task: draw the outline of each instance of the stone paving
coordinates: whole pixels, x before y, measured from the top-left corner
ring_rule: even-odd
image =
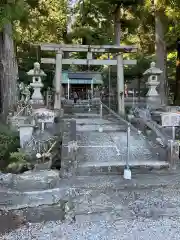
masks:
[[[118,124],[106,119],[95,118],[97,119],[76,118],[77,128],[77,140],[79,148],[78,150],[77,157],[75,157],[79,159],[79,168],[98,167],[105,167],[124,166],[126,162],[127,156],[127,140],[126,127],[122,124]],[[169,165],[165,162],[158,160],[158,155],[153,154],[146,140],[142,136],[132,130],[130,138],[130,154],[129,165],[133,167],[142,166],[146,166],[157,167]],[[104,132],[99,132],[99,128],[103,127]],[[85,171],[82,168],[81,172]]]
[[[79,163],[79,167],[82,171],[80,176],[75,175],[68,179],[60,179],[58,171],[34,171],[25,173],[21,175],[1,175],[0,180],[0,239],[5,240],[29,240],[33,239],[42,240],[97,240],[138,240],[142,239],[151,240],[153,239],[164,240],[165,235],[167,240],[179,239],[180,232],[180,177],[179,170],[174,172],[167,169],[156,170],[154,169],[147,174],[136,174],[132,171],[132,180],[128,181],[123,179],[121,174],[111,175],[109,169],[106,175],[100,175],[87,176],[85,169],[89,166],[95,165],[104,166],[110,166],[120,164],[124,165],[126,156],[126,135],[122,128],[123,124],[104,119],[94,118],[78,118],[76,113],[77,127],[77,140],[80,147],[77,153]],[[131,144],[131,154],[130,163],[138,166],[144,162],[158,166],[163,165],[151,152],[146,141],[140,135],[132,133],[130,140]],[[70,220],[65,214],[69,211],[66,207],[65,203],[72,204],[69,208],[74,217]],[[105,132],[99,132],[99,127],[104,127]],[[93,145],[98,147],[92,148]]]
[[[23,186],[23,179],[26,178],[25,186],[23,188],[25,192],[19,192],[15,185],[10,183],[9,177],[9,186],[13,186],[13,188],[1,189],[0,194],[1,203],[0,205],[1,211],[0,220],[4,223],[0,225],[0,239],[8,240],[15,239],[52,239],[56,240],[63,239],[62,236],[66,235],[67,239],[91,240],[92,239],[133,239],[164,239],[163,231],[172,234],[165,237],[168,239],[178,239],[180,216],[180,176],[179,169],[174,172],[165,169],[160,171],[156,171],[146,174],[133,175],[132,181],[126,181],[120,176],[91,176],[87,177],[81,176],[61,180],[57,178],[56,172],[50,171],[49,179],[59,181],[59,188],[50,189],[43,184],[47,178],[48,173],[42,172],[42,180],[32,187],[31,183],[33,178],[33,173],[23,174],[21,178],[15,175],[13,181]],[[70,198],[72,199],[74,205],[75,223],[64,222],[62,209],[60,205],[61,201]],[[2,214],[3,209],[8,209],[12,209],[6,214]],[[44,187],[44,191],[39,191],[40,184]],[[39,172],[35,177],[37,179],[40,174]],[[54,172],[54,179],[51,178]],[[28,191],[30,186],[32,191]]]
[[[140,239],[155,239],[164,240],[164,234],[167,234],[165,239],[179,239],[180,230],[179,226],[180,220],[180,194],[179,189],[157,187],[156,189],[152,188],[148,189],[142,189],[118,191],[106,190],[87,190],[73,198],[75,206],[75,222],[71,224],[65,221],[61,220],[61,213],[57,206],[47,206],[45,210],[36,208],[34,209],[26,209],[26,214],[24,210],[12,212],[21,218],[25,216],[26,221],[29,220],[29,222],[24,222],[19,228],[8,233],[2,235],[1,239],[6,239],[10,240],[19,239],[25,239],[29,240],[34,239],[51,239],[55,240],[62,239],[63,235],[68,239],[91,240],[98,239],[125,239],[129,240]],[[31,218],[34,213],[35,217]]]

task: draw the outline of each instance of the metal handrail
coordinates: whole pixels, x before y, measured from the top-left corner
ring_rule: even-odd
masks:
[[[122,117],[114,111],[111,109],[105,104],[101,102],[102,103],[102,107],[106,109],[108,111],[114,116],[118,119],[122,121],[125,125],[128,125],[129,122]],[[131,124],[132,129],[136,131],[138,130]]]
[[[155,145],[157,145],[155,142],[154,144],[150,143],[148,138],[142,134],[139,134],[142,132],[140,131],[134,126],[132,125],[134,124],[130,123],[121,116],[115,112],[106,105],[103,103],[102,102],[103,108],[104,108],[110,112],[113,116],[123,122],[127,127],[129,123],[131,128],[131,129],[140,136],[147,140],[147,142],[150,147],[153,151],[151,152],[154,152],[154,150],[157,146]],[[157,129],[157,127],[156,123],[153,123],[153,127],[151,124],[151,121],[143,121],[143,119],[139,119],[144,122],[145,125],[149,127],[156,133],[157,137],[158,137],[163,140],[163,144],[165,148],[168,147],[167,141],[165,141],[165,136],[163,136],[163,133],[159,130],[161,129]],[[157,144],[159,145],[162,149],[162,145],[161,145]]]

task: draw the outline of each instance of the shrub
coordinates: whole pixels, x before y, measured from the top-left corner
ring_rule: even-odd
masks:
[[[29,162],[28,161],[28,157],[25,152],[21,151],[17,151],[19,152],[14,152],[10,154],[9,162],[10,160],[10,162],[6,168],[6,172],[9,172],[15,174],[23,173],[23,172],[31,170],[34,168],[34,165]]]
[[[10,156],[9,161],[12,162],[26,162],[27,160],[27,155],[22,151],[16,151],[18,152],[14,152],[10,153]]]
[[[6,171],[7,172],[11,173],[16,174],[22,173],[33,169],[34,167],[31,163],[25,162],[13,162],[11,163],[7,166]]]
[[[12,152],[18,151],[17,150],[19,147],[20,149],[20,143],[19,136],[18,132],[15,132],[10,129],[7,125],[0,123],[0,160],[3,160],[7,162],[7,165],[9,160],[10,154]]]

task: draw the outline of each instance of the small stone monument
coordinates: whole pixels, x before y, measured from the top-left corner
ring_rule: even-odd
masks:
[[[33,95],[32,93],[31,101],[30,99],[31,104],[36,105],[34,104],[40,105],[44,105],[44,100],[42,95],[41,92],[42,87],[44,86],[42,82],[42,77],[45,77],[46,75],[43,70],[40,69],[40,65],[37,61],[35,64],[34,62],[34,69],[31,69],[28,73],[27,71],[27,75],[32,77],[32,83],[30,83],[30,85],[34,90]]]
[[[16,85],[17,97],[17,101],[21,100],[20,99],[20,92],[21,94],[20,89],[20,84],[18,82]]]
[[[156,62],[152,62],[149,69],[146,70],[143,74],[144,76],[148,76],[148,80],[147,84],[149,88],[147,95],[147,105],[151,108],[157,108],[160,106],[160,102],[161,103],[159,94],[156,89],[159,84],[158,77],[158,76],[162,74],[162,71],[158,68],[156,68],[155,63]]]
[[[25,84],[22,82],[19,84],[20,97],[21,95],[20,100],[20,101],[25,103],[29,103],[31,93],[30,92],[30,86]]]
[[[20,97],[20,101],[23,102],[24,102],[25,98],[23,93],[25,86],[25,85],[22,81],[19,85]]]
[[[30,90],[30,86],[28,85],[27,87],[26,84],[23,92],[24,96],[24,101],[25,103],[29,103],[30,99],[30,94],[31,96]]]

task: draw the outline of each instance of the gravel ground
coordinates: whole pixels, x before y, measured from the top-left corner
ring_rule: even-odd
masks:
[[[37,213],[37,209],[28,209],[31,213],[31,219],[27,219],[23,221],[24,217],[29,215],[29,212],[24,215],[22,210],[11,212],[12,215],[20,216],[20,224],[18,224],[7,233],[4,236],[4,231],[0,226],[0,230],[3,234],[0,239],[5,240],[29,240],[33,239],[42,240],[56,240],[63,239],[64,234],[68,240],[97,240],[109,239],[120,240],[138,240],[142,239],[151,240],[164,240],[165,235],[167,240],[179,239],[180,235],[180,189],[168,187],[164,188],[158,187],[156,188],[140,189],[128,191],[127,189],[118,191],[110,190],[94,190],[89,189],[85,191],[83,195],[75,196],[73,198],[76,221],[70,224],[66,221],[58,221],[56,216],[56,220],[52,221],[53,210],[57,215],[57,206],[51,206],[52,210],[47,206],[49,213],[49,222],[46,214],[46,218],[42,215],[39,223],[34,223],[32,219],[33,213]],[[0,220],[4,222],[3,217]]]
[[[153,221],[148,219],[139,219],[132,221],[124,220],[120,220],[113,222],[102,221],[93,223],[76,224],[70,225],[66,224],[62,224],[59,222],[49,222],[45,224],[33,224],[28,227],[24,227],[1,238],[3,240],[18,240],[22,239],[27,240],[61,240],[111,240],[147,240],[164,240],[165,237],[168,240],[172,240],[179,239],[180,235],[180,222],[178,218],[178,220],[166,219],[162,219],[157,221]]]

